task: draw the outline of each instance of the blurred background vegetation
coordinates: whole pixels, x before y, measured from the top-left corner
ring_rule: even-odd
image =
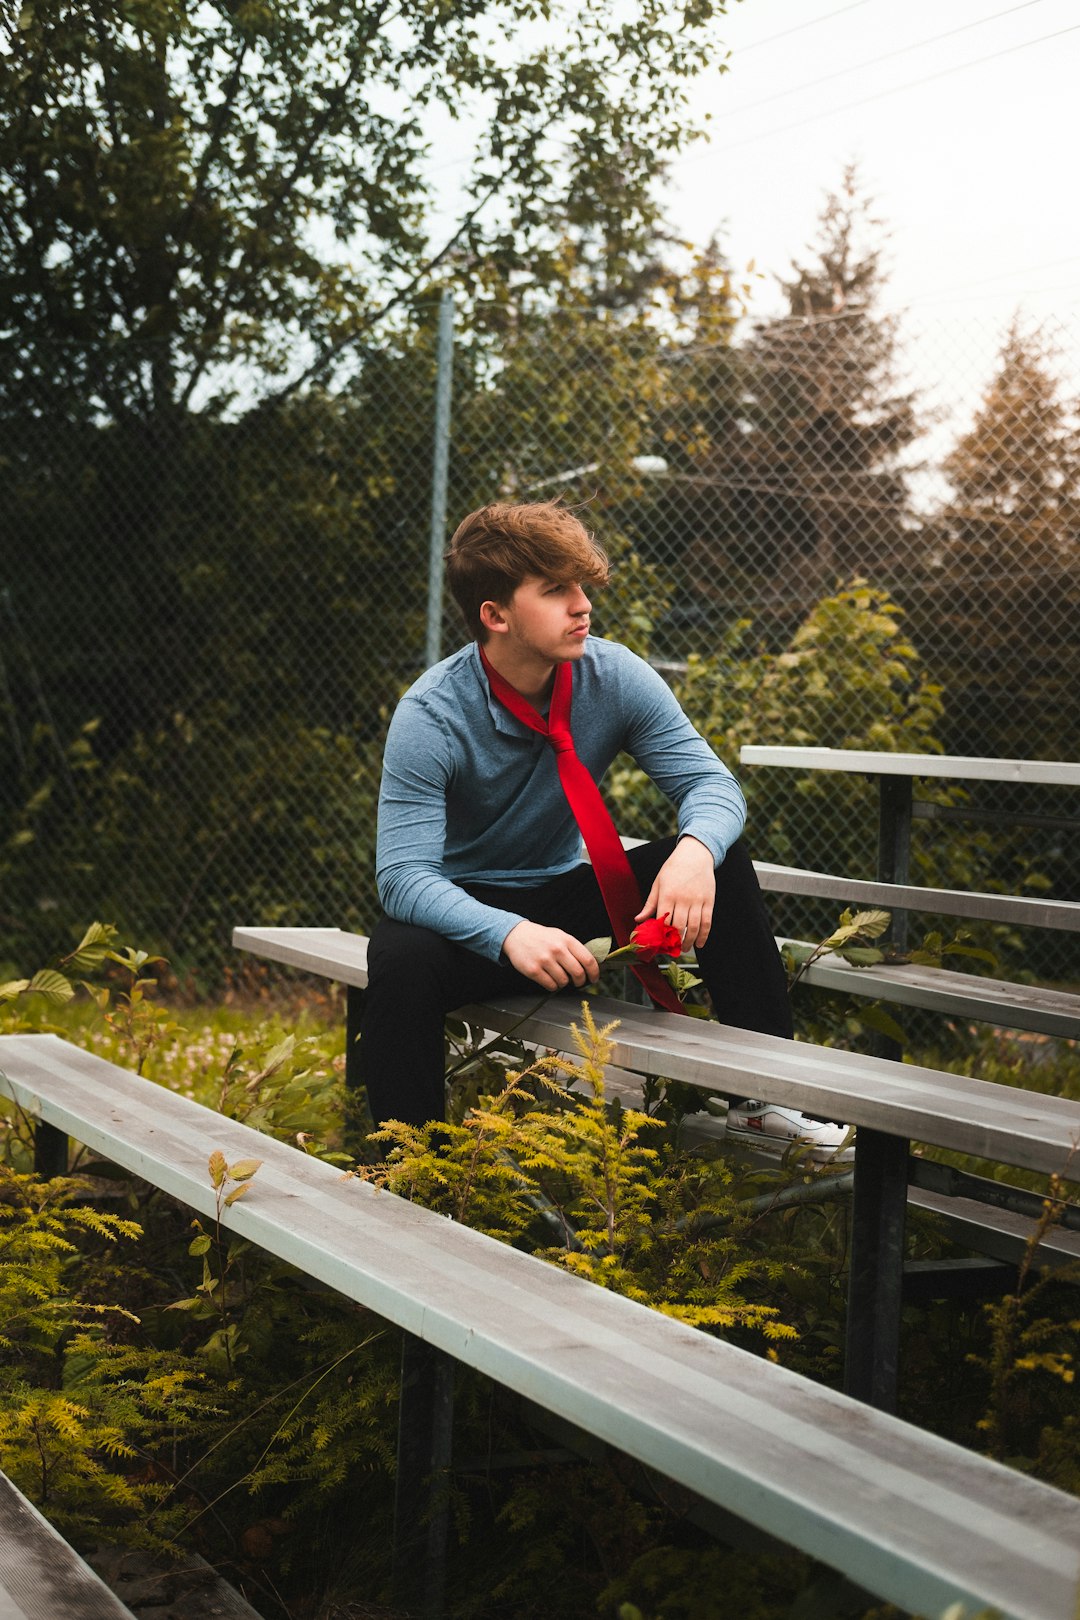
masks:
[[[729,764],[744,740],[1075,758],[1080,744],[1080,439],[1060,357],[1076,333],[1010,326],[992,376],[970,378],[971,418],[942,423],[908,383],[913,363],[963,370],[961,347],[934,351],[890,309],[882,257],[887,235],[852,169],[825,195],[817,237],[783,283],[787,313],[754,318],[755,275],[736,275],[715,243],[696,250],[670,239],[654,196],[665,150],[686,139],[680,90],[709,54],[710,5],[675,25],[663,4],[643,6],[638,33],[618,33],[605,0],[583,6],[558,63],[525,31],[506,61],[489,52],[463,7],[434,24],[421,6],[387,35],[378,8],[213,6],[141,0],[121,7],[24,6],[0,63],[0,218],[8,238],[0,295],[0,960],[25,963],[64,948],[92,914],[114,918],[203,984],[217,981],[236,922],[338,924],[366,930],[375,916],[372,858],[381,737],[394,701],[425,665],[439,306],[448,290],[456,300],[446,510],[435,526],[437,550],[462,514],[487,500],[561,496],[578,503],[619,564],[597,624],[653,659]],[[875,814],[869,783],[746,772],[756,856],[872,876]],[[1080,896],[1079,857],[1053,826],[917,850],[926,876]],[[416,107],[471,96],[490,106],[469,205],[440,235]],[[669,812],[631,770],[610,782],[624,831],[666,830]],[[403,73],[411,74],[412,118],[374,111]],[[1063,980],[1078,972],[1060,939],[1038,970]],[[1022,807],[1062,815],[1070,795],[1042,793]],[[440,628],[443,651],[461,641],[449,610]]]

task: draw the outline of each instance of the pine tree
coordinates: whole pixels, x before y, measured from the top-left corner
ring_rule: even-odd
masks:
[[[1077,651],[1075,628],[1080,601],[1080,427],[1076,406],[1065,399],[1054,369],[1053,344],[1045,328],[1026,328],[1017,315],[1006,332],[995,371],[971,425],[942,464],[953,490],[940,515],[936,553],[938,579],[922,649],[947,686],[952,733],[947,740],[951,751],[1010,756],[1073,757],[1080,740],[1076,711]]]
[[[882,228],[852,166],[848,166],[837,191],[826,196],[810,258],[780,282],[789,312],[760,325],[745,348],[741,431],[717,445],[708,465],[709,497],[696,549],[695,585],[705,592],[737,593],[741,602],[797,613],[820,594],[856,572],[869,575],[874,582],[893,581],[909,567],[914,535],[902,456],[918,433],[913,396],[903,391],[897,377],[896,320],[876,307],[884,281]]]
[[[1043,328],[1025,331],[1019,314],[1012,319],[1001,349],[998,367],[972,425],[943,463],[954,493],[944,512],[944,560],[953,566],[1017,580],[1019,575],[1075,557],[1080,549],[1080,428],[1075,407],[1062,400],[1060,384],[1052,369],[1052,346]]]

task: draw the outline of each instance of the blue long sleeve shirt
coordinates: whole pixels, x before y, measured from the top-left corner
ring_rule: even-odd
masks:
[[[521,914],[484,905],[465,892],[462,883],[534,887],[580,863],[581,837],[560,784],[554,753],[546,739],[520,723],[491,693],[475,642],[429,669],[403,696],[391,721],[385,750],[378,811],[377,878],[382,906],[391,918],[429,928],[495,961],[509,932],[523,920]],[[718,865],[743,828],[746,802],[735,779],[688,720],[665,682],[646,662],[619,644],[591,637],[574,669],[571,723],[577,753],[598,784],[619,752],[626,751],[677,808],[679,835],[690,834],[707,846]]]

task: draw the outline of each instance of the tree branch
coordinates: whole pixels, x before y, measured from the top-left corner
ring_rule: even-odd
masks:
[[[457,229],[438,252],[415,272],[412,278],[379,308],[367,317],[360,328],[345,335],[328,345],[307,368],[277,393],[264,396],[259,406],[277,407],[286,401],[300,388],[322,374],[339,357],[412,293],[448,256],[483,209],[508,178],[504,174],[491,183],[473,209],[465,216]]]
[[[293,163],[257,214],[251,240],[255,240],[265,231],[308,167],[312,153],[361,69],[365,55],[358,50],[342,82],[326,93],[326,100],[321,116],[313,120],[306,139],[295,153]],[[186,406],[211,360],[217,333],[221,331],[240,283],[253,267],[253,255],[246,250],[229,273],[220,297],[204,319],[201,342],[195,345],[194,363],[180,400],[181,406]],[[365,42],[369,44],[381,28],[392,0],[383,0],[371,19]]]

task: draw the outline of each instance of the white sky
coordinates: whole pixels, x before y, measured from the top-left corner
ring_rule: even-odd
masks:
[[[1045,325],[1060,351],[1058,369],[1070,395],[1080,389],[1080,0],[731,0],[716,29],[730,53],[726,72],[709,71],[691,90],[696,118],[710,114],[709,135],[673,163],[663,201],[670,224],[687,240],[703,246],[714,232],[736,270],[754,260],[759,273],[750,314],[768,315],[783,307],[772,276],[786,273],[813,238],[826,191],[839,185],[845,163],[856,161],[863,184],[888,230],[884,307],[903,315],[904,354],[926,411],[937,413],[937,426],[920,448],[932,458],[966,428],[993,371],[1004,330],[1015,310]],[[469,149],[467,123],[434,130],[435,175],[446,188],[445,207],[457,201],[447,183]]]
[[[1076,170],[1080,147],[1080,6],[1073,0],[734,0],[719,27],[731,53],[727,72],[695,87],[695,106],[712,112],[710,145],[694,147],[673,166],[669,211],[676,226],[697,242],[716,230],[736,266],[754,257],[763,270],[784,272],[813,233],[824,191],[838,182],[844,163],[855,159],[880,215],[892,226],[890,303],[925,314],[1004,323],[1017,306],[1077,323],[1080,318],[1080,214]],[[776,300],[762,291],[762,308]]]
[[[711,70],[690,87],[696,123],[709,116],[708,135],[673,162],[661,198],[668,223],[685,240],[702,247],[714,233],[736,272],[755,262],[750,318],[776,313],[785,307],[774,278],[808,255],[826,192],[839,186],[846,163],[853,162],[887,232],[882,309],[899,315],[903,382],[914,390],[925,431],[908,458],[928,465],[917,485],[928,507],[944,493],[934,466],[967,428],[992,377],[1006,328],[1017,311],[1029,328],[1042,325],[1065,396],[1080,400],[1080,0],[728,0],[729,11],[714,24],[729,54],[726,72]],[[457,122],[429,107],[426,117],[437,200],[430,226],[436,244],[460,211],[456,181],[468,165],[472,144],[468,116]]]
[[[938,413],[937,425],[915,450],[932,459],[965,428],[991,375],[1004,330],[1015,310],[1044,325],[1059,348],[1057,368],[1069,393],[1080,394],[1080,94],[1080,5],[1074,0],[733,0],[719,27],[731,54],[726,73],[698,82],[693,100],[699,113],[711,112],[709,143],[694,146],[673,165],[667,203],[671,222],[690,240],[702,244],[714,231],[736,269],[753,259],[766,278],[757,283],[751,313],[768,314],[782,306],[772,274],[785,273],[813,238],[825,191],[838,185],[845,164],[853,160],[888,229],[886,307],[903,315],[904,354],[925,411]]]

